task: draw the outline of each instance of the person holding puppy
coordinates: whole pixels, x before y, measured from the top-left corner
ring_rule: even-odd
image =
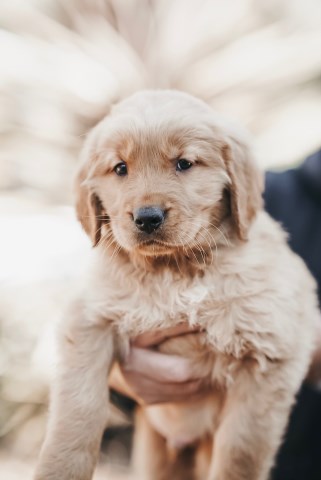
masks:
[[[283,225],[289,235],[289,242],[292,249],[303,258],[318,283],[318,294],[321,301],[321,150],[306,159],[300,167],[282,172],[268,172],[266,176],[265,197],[265,207],[269,214]],[[115,390],[132,398],[137,402],[150,405],[159,403],[178,402],[185,399],[187,395],[196,398],[203,393],[207,386],[206,378],[193,378],[193,369],[188,360],[181,357],[167,355],[154,351],[155,347],[171,336],[183,335],[192,331],[186,325],[182,324],[177,327],[140,336],[133,343],[127,362],[113,371],[109,383]],[[292,414],[283,446],[281,447],[273,474],[273,480],[301,480],[305,478],[316,480],[321,479],[321,462],[320,458],[321,438],[321,391],[316,387],[321,381],[321,312],[320,315],[320,327],[313,361],[305,384],[302,388]]]

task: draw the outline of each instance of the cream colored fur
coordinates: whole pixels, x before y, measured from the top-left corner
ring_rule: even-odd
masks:
[[[182,320],[201,327],[203,333],[170,339],[159,347],[161,351],[183,355],[193,359],[195,373],[206,370],[210,379],[208,393],[198,400],[178,404],[149,406],[138,411],[134,457],[138,480],[200,480],[266,480],[286,426],[291,407],[309,364],[318,313],[314,282],[302,261],[288,249],[284,232],[262,209],[261,192],[262,180],[251,158],[246,139],[235,129],[215,116],[211,109],[200,101],[178,91],[140,92],[118,105],[90,134],[84,149],[82,164],[77,180],[77,209],[79,218],[94,244],[91,267],[82,292],[59,332],[60,360],[59,374],[52,389],[51,408],[47,435],[35,476],[35,480],[88,480],[92,477],[102,434],[108,418],[108,393],[105,382],[113,360],[122,358],[128,349],[130,338],[140,333],[177,324]],[[148,244],[138,234],[131,215],[134,209],[145,205],[160,205],[168,212],[164,226],[152,236],[155,242]],[[178,158],[185,158],[195,163],[189,170],[177,173],[175,166]],[[126,161],[129,171],[127,177],[118,177],[112,168],[121,161]]]

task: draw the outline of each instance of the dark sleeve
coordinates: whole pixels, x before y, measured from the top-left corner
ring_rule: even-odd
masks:
[[[301,177],[301,169],[293,169],[282,172],[270,172],[266,173],[265,207],[269,214],[276,220],[281,223],[289,235],[289,243],[293,250],[303,258],[318,282],[318,292],[320,301],[321,285],[321,208],[319,200],[311,194],[309,186]],[[292,412],[284,442],[278,454],[276,465],[272,475],[272,480],[321,480],[321,394],[309,385],[304,385],[299,393],[295,407]]]
[[[300,169],[292,169],[282,172],[267,172],[266,176],[264,200],[267,212],[276,220],[281,223],[283,227],[288,233],[290,246],[305,262],[318,283],[319,301],[321,297],[321,205],[311,193],[306,183],[302,181]]]

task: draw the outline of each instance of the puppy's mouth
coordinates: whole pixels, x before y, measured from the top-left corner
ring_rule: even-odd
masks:
[[[145,255],[152,256],[166,255],[171,253],[180,246],[179,245],[170,243],[154,238],[155,239],[150,239],[139,242],[136,247],[139,252]]]

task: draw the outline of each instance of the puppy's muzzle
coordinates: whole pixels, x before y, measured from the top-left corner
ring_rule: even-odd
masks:
[[[133,219],[135,224],[140,231],[150,234],[156,230],[164,223],[165,217],[165,211],[157,206],[147,206],[138,209],[134,212]]]

